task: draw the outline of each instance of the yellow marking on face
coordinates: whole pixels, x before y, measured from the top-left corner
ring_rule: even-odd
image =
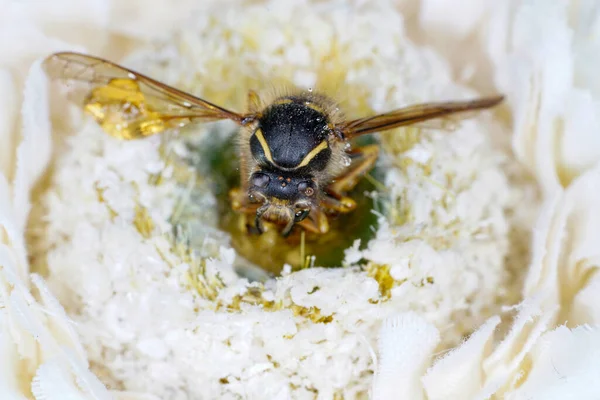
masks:
[[[271,151],[264,137],[261,129],[260,128],[255,131],[255,134],[265,154],[265,156],[269,162],[275,165],[275,164],[272,157]]]
[[[315,157],[322,151],[328,148],[328,144],[327,140],[323,140],[321,143],[307,154],[302,161],[296,168],[300,168],[305,166],[309,164],[311,160]]]

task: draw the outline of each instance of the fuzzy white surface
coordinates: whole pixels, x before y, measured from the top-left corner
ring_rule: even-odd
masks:
[[[0,268],[0,397],[9,399],[210,398],[332,398],[338,394],[350,399],[371,390],[374,398],[563,398],[594,399],[600,397],[598,354],[593,353],[600,340],[597,270],[600,260],[596,244],[600,238],[597,186],[600,180],[596,139],[598,82],[586,65],[598,44],[590,39],[600,19],[584,18],[598,13],[591,1],[564,7],[540,1],[463,8],[473,12],[458,13],[452,1],[422,1],[421,23],[458,40],[478,37],[491,58],[489,74],[507,95],[514,126],[513,148],[544,190],[544,203],[533,227],[532,258],[512,329],[500,341],[492,337],[497,324],[508,315],[497,307],[507,288],[503,258],[507,251],[509,223],[503,211],[517,205],[503,164],[510,163],[488,134],[502,132],[490,118],[464,124],[456,133],[443,137],[434,134],[407,154],[388,154],[386,162],[408,158],[420,162],[434,160],[428,182],[419,168],[391,168],[385,179],[393,197],[413,204],[414,220],[401,226],[385,220],[365,250],[349,249],[346,258],[351,264],[361,258],[390,266],[390,275],[399,282],[387,303],[371,304],[379,295],[377,282],[353,268],[337,270],[311,269],[287,275],[266,285],[264,296],[287,305],[276,312],[245,304],[239,313],[215,312],[212,301],[190,291],[181,283],[188,267],[170,255],[164,236],[155,235],[145,241],[131,225],[137,203],[149,209],[158,231],[167,231],[176,191],[172,183],[156,188],[146,184],[148,174],[161,168],[157,138],[124,144],[107,137],[93,124],[85,123],[62,150],[45,200],[49,211],[46,235],[53,246],[48,255],[50,291],[38,275],[29,276],[25,237],[31,188],[47,166],[51,147],[48,99],[36,59],[52,51],[85,45],[90,51],[111,43],[110,31],[139,44],[160,21],[177,22],[188,3],[170,4],[172,13],[157,13],[158,8],[106,2],[54,2],[52,12],[39,4],[11,2],[0,26],[1,35],[20,39],[19,45],[0,50],[0,85],[8,93],[0,117]],[[367,100],[373,109],[381,110],[437,96],[448,98],[473,93],[452,82],[450,68],[435,52],[412,44],[403,33],[402,20],[390,4],[343,6],[336,2],[326,13],[313,14],[303,1],[258,6],[238,7],[227,1],[218,17],[198,17],[182,37],[171,38],[156,50],[142,50],[130,59],[168,81],[199,92],[235,92],[235,81],[221,80],[222,87],[208,87],[191,78],[193,71],[214,68],[213,60],[234,50],[241,60],[230,74],[240,80],[257,73],[267,76],[275,72],[301,85],[313,85],[317,76],[309,60],[327,52],[328,37],[348,40],[348,83],[374,94]],[[226,285],[217,298],[225,305],[250,286],[232,272],[233,254],[219,235],[206,248],[208,274],[219,273]],[[334,319],[330,324],[315,323],[291,311],[291,306],[316,307]],[[281,36],[272,21],[287,21],[301,14],[290,26],[310,32],[306,44],[289,34]],[[463,344],[436,359],[437,341],[449,343],[483,323]],[[255,53],[243,53],[240,42],[254,36],[264,46]],[[438,204],[446,194],[438,185],[450,187],[456,198],[449,209]],[[103,380],[124,390],[110,392],[88,369],[88,359]],[[242,33],[225,44],[219,38],[230,26]],[[366,59],[381,73],[374,77],[360,62]],[[117,7],[149,11],[134,17]],[[97,200],[97,187],[103,188],[106,205]],[[206,47],[168,46],[169,41]],[[106,203],[120,216],[112,221]],[[439,18],[451,9],[457,18]],[[290,54],[277,51],[286,42]],[[379,332],[378,355],[372,352]],[[421,285],[430,276],[436,285]],[[490,309],[500,313],[486,320]],[[238,24],[245,17],[254,24]]]

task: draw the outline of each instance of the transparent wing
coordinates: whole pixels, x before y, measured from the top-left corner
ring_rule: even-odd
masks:
[[[243,124],[253,116],[238,114],[157,81],[144,75],[103,59],[88,55],[70,52],[52,54],[45,60],[44,65],[47,75],[51,78],[65,81],[73,96],[82,102],[85,111],[92,115],[105,131],[111,135],[123,139],[133,139],[152,135],[169,129],[181,127],[196,121],[211,121],[227,119]]]
[[[418,125],[429,128],[437,128],[446,129],[454,127],[457,122],[457,114],[463,113],[463,116],[468,116],[473,111],[489,108],[495,106],[503,100],[503,96],[491,97],[468,101],[447,102],[419,104],[378,115],[354,120],[343,123],[336,128],[343,130],[342,131],[345,137],[350,138],[365,134],[372,133],[409,125]]]

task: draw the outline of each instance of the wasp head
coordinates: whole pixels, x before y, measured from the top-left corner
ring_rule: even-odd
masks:
[[[262,170],[253,173],[250,179],[250,184],[248,194],[251,201],[261,203],[256,215],[256,228],[261,232],[263,231],[262,220],[273,222],[285,226],[282,232],[283,237],[289,235],[295,223],[302,221],[308,216],[312,208],[317,207],[317,184],[311,176],[301,176],[291,173],[284,173],[280,171],[272,171]]]

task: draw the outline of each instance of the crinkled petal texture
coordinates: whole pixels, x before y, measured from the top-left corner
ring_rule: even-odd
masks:
[[[544,201],[533,229],[532,258],[523,288],[523,300],[510,330],[499,344],[485,347],[485,340],[496,322],[492,319],[469,337],[465,343],[436,361],[422,381],[430,398],[486,398],[493,397],[515,399],[594,399],[600,397],[600,384],[593,379],[600,366],[595,353],[600,335],[598,316],[599,304],[597,270],[600,265],[597,245],[600,236],[597,187],[600,183],[597,132],[597,77],[589,75],[589,64],[594,65],[591,49],[598,49],[597,35],[590,33],[598,30],[600,11],[593,2],[551,3],[539,1],[511,2],[471,8],[469,13],[458,12],[449,2],[431,0],[423,3],[421,19],[424,28],[435,27],[446,35],[441,44],[451,36],[460,42],[475,33],[484,41],[495,68],[487,74],[495,76],[499,87],[507,96],[514,126],[513,145],[516,154],[532,171],[544,193]],[[456,17],[441,23],[440,16],[453,12]],[[468,375],[461,372],[471,365],[475,365]]]
[[[111,399],[115,398],[97,376],[90,372],[87,351],[83,347],[75,325],[55,296],[38,275],[29,275],[26,234],[33,188],[44,177],[52,153],[50,96],[47,90],[46,79],[40,67],[40,60],[51,52],[61,50],[97,50],[110,39],[109,13],[112,6],[106,1],[63,1],[51,3],[38,2],[32,3],[7,2],[0,14],[0,36],[4,39],[0,53],[0,155],[0,399]],[[119,398],[136,398],[135,393],[118,393]],[[59,117],[64,123],[68,119],[63,112]],[[32,235],[37,235],[39,228],[32,227]]]
[[[465,74],[472,82],[480,84],[483,77],[494,80],[499,90],[506,94],[514,128],[513,148],[522,163],[528,166],[546,195],[550,196],[557,187],[565,187],[583,172],[593,167],[600,159],[600,121],[597,110],[600,106],[600,82],[597,76],[599,37],[598,6],[595,1],[546,2],[542,0],[513,1],[483,3],[474,1],[461,2],[461,8],[446,0],[424,0],[421,9],[421,28],[439,33],[438,42],[455,41],[448,51],[477,41],[484,44],[482,54],[488,54],[492,67],[477,74]]]
[[[166,3],[56,0],[51,7],[14,4],[0,18],[0,32],[16,39],[0,52],[0,151],[0,399],[62,399],[320,398],[429,399],[596,399],[600,397],[599,250],[600,152],[597,115],[600,84],[592,64],[600,49],[597,35],[600,11],[593,1],[566,3],[535,1],[493,3],[422,0],[419,23],[440,52],[413,44],[396,3],[351,1],[245,3],[240,0]],[[237,276],[235,251],[216,217],[217,201],[206,169],[188,170],[165,159],[165,141],[160,136],[125,143],[109,137],[49,91],[38,63],[43,55],[61,49],[89,50],[118,59],[135,43],[139,49],[124,61],[149,75],[232,108],[243,109],[246,91],[266,82],[324,89],[343,101],[341,106],[351,116],[391,109],[415,102],[475,97],[477,93],[454,81],[453,75],[490,91],[493,83],[508,97],[503,111],[464,121],[452,132],[402,130],[380,135],[385,188],[377,195],[385,199],[373,239],[346,249],[343,269],[308,268],[257,284]],[[197,140],[228,138],[229,125],[197,128]],[[172,152],[184,159],[190,155],[186,142],[175,139]],[[462,43],[461,52],[451,52],[449,42]],[[502,124],[512,120],[513,137]],[[535,183],[541,188],[541,202],[535,194]]]
[[[4,174],[0,174],[0,265],[0,302],[2,309],[0,319],[2,358],[0,370],[0,397],[9,399],[26,398],[32,395],[37,399],[56,398],[83,399],[87,398],[110,399],[108,391],[98,378],[89,371],[87,357],[69,318],[62,307],[38,275],[27,278],[28,267],[25,246],[25,228],[29,210],[28,199],[34,183],[45,167],[50,155],[50,133],[47,102],[44,89],[44,77],[37,61],[32,67],[25,84],[23,110],[22,139],[16,151],[16,162],[14,179],[11,185]],[[34,298],[30,291],[34,287],[39,299]]]

